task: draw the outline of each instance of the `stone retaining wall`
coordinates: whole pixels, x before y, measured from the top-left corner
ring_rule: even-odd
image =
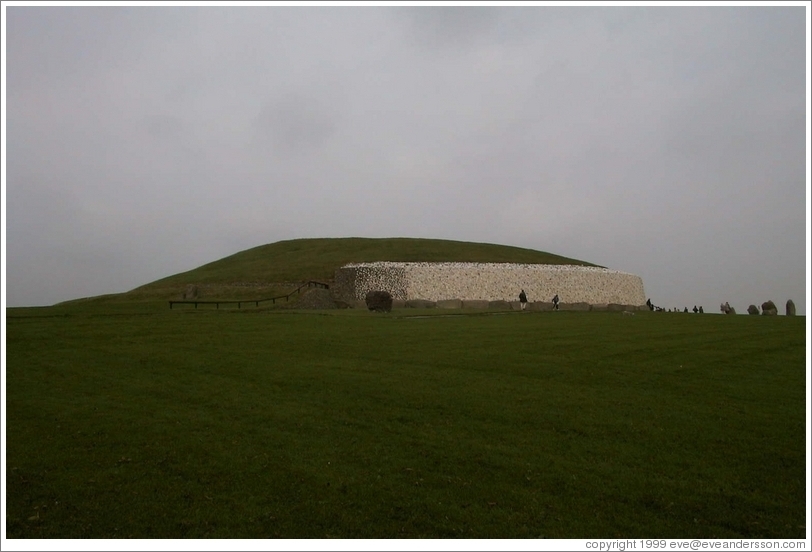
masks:
[[[610,304],[644,306],[646,299],[641,278],[635,275],[603,268],[569,265],[517,264],[503,263],[424,263],[376,262],[345,265],[337,270],[331,290],[335,299],[349,303],[363,300],[368,291],[379,290],[388,291],[395,300],[406,301],[420,299],[437,302],[450,300],[473,301],[516,301],[520,290],[524,289],[530,302],[549,302],[557,293],[562,304],[606,305]]]

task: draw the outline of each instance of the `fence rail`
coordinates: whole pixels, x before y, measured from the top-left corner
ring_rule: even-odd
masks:
[[[258,307],[260,303],[270,301],[273,305],[278,300],[282,300],[289,301],[290,297],[301,292],[301,289],[313,287],[325,289],[329,289],[329,285],[323,282],[309,281],[301,285],[291,292],[285,295],[275,297],[259,299],[243,300],[169,300],[169,307],[171,310],[175,304],[194,304],[196,310],[199,304],[207,305],[214,304],[218,310],[220,304],[237,304],[239,310],[242,304],[254,304]]]

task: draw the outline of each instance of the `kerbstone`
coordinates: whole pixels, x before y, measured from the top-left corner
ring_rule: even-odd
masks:
[[[435,308],[437,302],[420,299],[410,299],[405,302],[405,306],[408,308]]]

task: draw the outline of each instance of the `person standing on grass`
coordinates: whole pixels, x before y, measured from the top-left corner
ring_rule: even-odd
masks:
[[[527,297],[525,291],[522,289],[519,295],[521,310],[525,310],[527,302]]]
[[[559,310],[559,297],[557,294],[553,297],[552,301],[554,305],[554,310]]]

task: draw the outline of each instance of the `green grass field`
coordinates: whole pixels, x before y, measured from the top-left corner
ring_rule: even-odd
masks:
[[[88,302],[45,308],[7,310],[7,537],[14,538],[379,538],[804,537],[806,523],[805,318],[654,313],[567,312],[482,314],[403,310],[381,315],[360,311],[299,312],[267,309],[169,310],[165,302]]]

